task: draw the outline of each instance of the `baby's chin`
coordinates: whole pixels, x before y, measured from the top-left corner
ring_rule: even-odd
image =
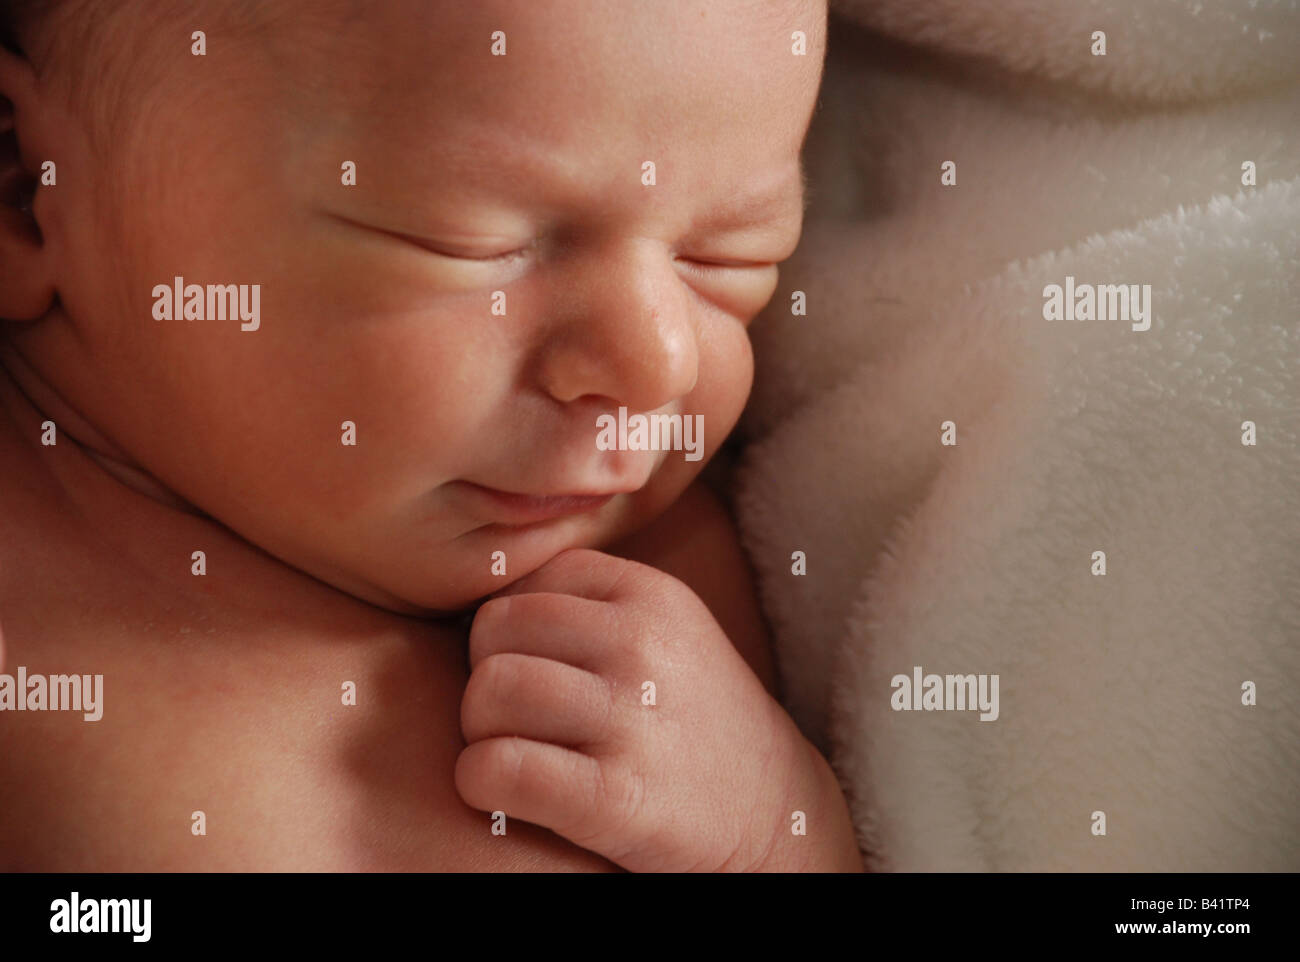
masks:
[[[486,524],[434,549],[442,556],[430,563],[428,556],[418,557],[411,551],[384,558],[380,564],[343,573],[314,575],[363,601],[402,615],[439,619],[454,619],[473,611],[484,601],[539,570],[564,551],[577,548],[604,549],[614,545],[638,525],[638,513],[628,497],[619,494],[593,512],[564,516],[521,525]]]

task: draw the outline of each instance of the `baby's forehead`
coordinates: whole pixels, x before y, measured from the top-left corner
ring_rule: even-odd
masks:
[[[818,33],[825,8],[823,0],[658,0],[651,4],[639,0],[523,2],[519,0],[382,0],[278,0],[256,6],[257,14],[240,30],[271,63],[312,87],[377,94],[399,101],[422,96],[436,107],[460,108],[525,95],[540,85],[552,96],[563,94],[594,99],[614,89],[639,85],[669,97],[679,88],[724,90],[728,74],[764,76],[767,82],[746,87],[756,100],[788,78],[759,65],[790,65],[792,30]]]
[[[183,123],[192,135],[186,143],[202,152],[230,139],[214,132],[218,126],[270,130],[281,165],[312,167],[324,157],[354,160],[366,173],[366,196],[382,206],[435,196],[444,209],[448,192],[465,195],[461,207],[484,208],[472,187],[508,206],[501,182],[549,188],[524,192],[534,207],[567,214],[594,204],[635,206],[644,200],[643,164],[658,164],[656,195],[675,203],[702,189],[720,196],[776,195],[787,208],[789,185],[819,80],[825,13],[822,3],[759,2],[768,15],[754,17],[755,0],[669,0],[653,4],[588,0],[435,2],[418,0],[197,0],[191,5],[157,4],[149,0],[67,0],[111,12],[104,36],[120,38],[133,55],[101,53],[111,69],[86,74],[92,117],[108,153],[127,165]],[[808,30],[812,56],[791,56],[792,29]],[[516,227],[508,212],[498,219],[484,213],[475,224],[501,224],[503,236]],[[181,104],[206,104],[209,122],[201,125]]]
[[[757,20],[738,14],[700,16],[700,11],[753,9],[753,2],[685,2],[645,5],[638,2],[603,4],[591,0],[545,3],[498,0],[450,3],[403,0],[360,6],[353,0],[288,0],[291,7],[307,11],[300,17],[277,5],[249,40],[250,54],[268,64],[275,88],[309,95],[322,111],[341,109],[370,128],[401,139],[403,129],[419,140],[437,142],[438,125],[450,117],[526,127],[543,119],[551,125],[586,125],[594,138],[614,124],[641,123],[647,132],[670,129],[673,142],[684,143],[713,135],[717,117],[739,119],[756,128],[794,118],[819,79],[814,57],[791,56],[791,23],[815,29],[817,16],[783,22],[770,16]]]
[[[84,97],[99,101],[132,79],[155,86],[169,65],[173,74],[206,74],[226,84],[254,89],[258,81],[355,106],[405,114],[418,99],[429,112],[468,110],[512,98],[525,101],[541,87],[548,96],[547,108],[635,86],[652,89],[670,101],[678,91],[720,88],[727,74],[750,72],[766,58],[788,62],[791,27],[817,32],[825,10],[823,0],[791,3],[786,0],[666,0],[652,4],[566,0],[533,3],[514,0],[200,0],[190,4],[158,3],[154,0],[52,0],[29,7],[51,11],[41,18],[61,48],[58,72],[80,73]],[[784,82],[779,70],[748,87],[753,102]],[[92,82],[102,72],[114,84]],[[202,55],[190,49],[202,37]]]

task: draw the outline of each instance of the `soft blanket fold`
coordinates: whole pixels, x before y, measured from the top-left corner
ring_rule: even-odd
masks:
[[[1270,38],[1300,36],[1295,3],[1223,4],[1233,14],[1197,15],[1198,3],[1082,4],[1107,11],[1110,48],[1149,35],[1153,9],[1171,41],[1158,49],[1173,60],[1213,48],[1183,79],[1167,62],[1089,76],[1087,59],[1045,67],[1003,36],[977,61],[960,17],[924,16],[951,3],[887,1],[841,9],[938,52],[904,51],[833,20],[825,95],[807,150],[815,195],[802,246],[783,277],[783,293],[754,328],[758,373],[735,501],[774,632],[789,710],[841,773],[870,865],[899,870],[1300,870],[1300,312],[1300,101],[1292,61],[1274,56]],[[982,722],[977,711],[893,710],[894,677],[923,672],[998,675],[999,717]],[[1150,292],[1149,330],[1133,319],[1045,320],[1046,289],[1069,285],[1135,285]],[[1252,22],[1263,53],[1251,63],[1243,46],[1212,42],[1213,31]],[[1061,4],[1041,2],[1025,29],[1082,29]],[[807,293],[808,316],[789,314],[790,291]],[[955,162],[957,186],[940,184],[941,163]],[[806,552],[807,575],[792,574],[792,552]],[[1017,29],[1016,20],[992,17],[984,26]],[[1242,184],[1244,161],[1254,164],[1256,184]],[[957,444],[941,444],[946,421]],[[1252,421],[1256,444],[1241,443]]]

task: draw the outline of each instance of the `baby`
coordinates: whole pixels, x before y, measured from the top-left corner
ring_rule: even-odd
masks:
[[[826,16],[823,0],[680,0],[676,2],[345,0],[51,0],[1,3],[8,39],[0,58],[0,440],[0,614],[8,675],[102,674],[101,719],[67,711],[0,710],[0,869],[65,871],[284,870],[861,870],[846,803],[830,768],[779,706],[751,578],[726,510],[698,477],[739,417],[752,380],[747,324],[775,293],[779,263],[796,248],[803,214],[800,152],[820,83]],[[700,426],[701,453],[598,427],[631,414]]]

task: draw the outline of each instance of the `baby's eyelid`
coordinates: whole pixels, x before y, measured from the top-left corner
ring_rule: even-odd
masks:
[[[538,245],[535,240],[508,250],[490,253],[482,253],[472,252],[463,248],[457,249],[455,245],[443,244],[436,242],[425,243],[425,246],[437,253],[458,259],[481,261],[497,261],[527,254]],[[714,257],[701,257],[677,256],[677,259],[686,260],[703,267],[743,269],[775,266],[775,261],[760,261]]]
[[[537,245],[535,240],[523,242],[501,240],[494,244],[490,241],[484,241],[477,245],[465,245],[434,238],[430,239],[407,237],[413,242],[435,254],[445,257],[460,260],[491,262],[515,258],[531,252]]]
[[[538,247],[538,240],[534,239],[505,250],[492,250],[474,249],[448,242],[381,227],[336,214],[331,214],[337,219],[356,227],[378,232],[414,245],[438,256],[454,260],[482,263],[496,263],[512,261],[528,255]],[[776,267],[784,258],[776,260],[749,260],[707,256],[697,257],[674,254],[674,259],[685,262],[694,268],[702,270],[750,270]]]
[[[528,255],[536,246],[534,242],[502,252],[486,254],[469,252],[444,248],[439,245],[425,244],[431,251],[439,255],[455,259],[488,263],[510,260]],[[758,269],[776,266],[776,261],[747,261],[710,258],[677,257],[698,267],[712,269],[733,270]]]
[[[512,259],[526,255],[532,248],[531,244],[498,253],[483,254],[443,249],[433,244],[423,244],[426,248],[437,255],[454,259],[481,262],[494,262]]]
[[[732,260],[717,258],[678,257],[677,260],[682,260],[699,267],[725,269],[759,269],[777,266],[779,262],[773,261],[752,261]]]

